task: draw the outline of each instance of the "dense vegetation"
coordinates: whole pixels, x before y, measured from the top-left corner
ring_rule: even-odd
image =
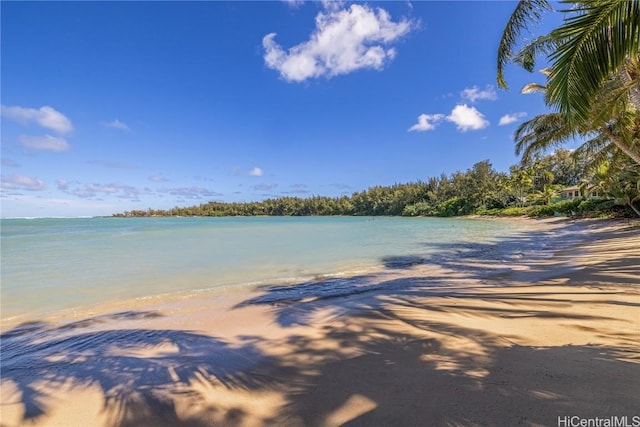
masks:
[[[611,180],[608,175],[591,172],[567,150],[558,150],[553,154],[542,157],[525,166],[521,165],[512,166],[509,173],[497,172],[487,160],[477,163],[466,171],[430,178],[425,181],[387,186],[376,186],[351,195],[336,198],[317,196],[307,198],[285,197],[245,203],[227,203],[213,201],[195,206],[177,207],[167,210],[137,210],[123,213],[115,216],[253,216],[258,215],[281,216],[334,215],[451,216],[473,214],[510,215],[551,215],[555,213],[599,215],[626,212],[619,207],[630,201],[636,204],[640,201],[640,189],[623,185],[628,177],[622,176],[617,180]],[[560,201],[560,189],[579,184],[585,191],[597,191],[600,197]],[[633,175],[633,179],[640,180],[639,172],[632,167],[624,170]]]

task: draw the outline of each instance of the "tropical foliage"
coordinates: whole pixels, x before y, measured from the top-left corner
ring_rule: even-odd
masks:
[[[640,2],[636,0],[590,0],[586,1],[566,0],[560,2],[564,19],[563,25],[547,34],[538,37],[517,52],[516,47],[522,39],[522,34],[538,23],[544,14],[554,10],[548,0],[520,0],[505,27],[498,51],[497,78],[499,86],[507,88],[503,69],[508,62],[516,62],[531,72],[535,67],[536,57],[542,55],[550,63],[547,86],[547,102],[555,107],[573,123],[588,120],[595,100],[605,82],[615,76],[619,78],[636,110],[640,110],[640,77],[634,67],[637,63],[640,44]]]
[[[555,112],[536,117],[522,125],[516,133],[516,152],[522,154],[525,163],[532,152],[539,152],[577,138],[583,140],[588,149],[599,148],[593,161],[606,161],[607,154],[620,150],[640,165],[640,1],[600,0],[581,1],[567,0],[562,2],[563,25],[547,34],[539,36],[516,52],[515,48],[524,31],[540,20],[543,14],[554,10],[547,0],[521,0],[517,5],[505,28],[498,50],[497,81],[505,89],[504,66],[512,61],[532,72],[538,56],[543,56],[550,66],[542,71],[546,78],[545,84],[528,84],[523,89],[523,93],[544,92],[545,103]]]
[[[640,216],[635,204],[638,200],[640,165],[640,1],[600,0],[579,1],[573,0],[560,1],[563,24],[549,33],[537,37],[516,51],[518,44],[523,38],[523,33],[539,23],[544,14],[554,11],[550,2],[545,0],[523,0],[518,2],[506,26],[498,49],[497,80],[500,87],[507,88],[504,72],[506,64],[513,62],[532,72],[541,56],[548,66],[542,71],[546,78],[545,84],[532,83],[523,88],[523,93],[543,93],[545,102],[552,112],[538,116],[520,125],[515,134],[516,153],[522,156],[523,165],[529,164],[531,159],[571,141],[577,141],[581,143],[574,156],[584,160],[582,166],[594,178],[583,181],[583,188],[590,186],[599,189],[601,194],[627,206]],[[549,184],[536,197],[550,202],[556,188]]]
[[[575,155],[566,150],[558,150],[551,155],[535,157],[528,165],[513,165],[508,173],[497,172],[488,160],[477,163],[470,169],[411,183],[372,187],[364,191],[355,192],[349,196],[335,197],[312,196],[308,198],[288,197],[273,198],[258,202],[238,203],[208,202],[197,206],[177,207],[166,210],[149,209],[126,212],[114,216],[250,216],[265,215],[272,216],[349,215],[372,216],[382,215],[393,216],[454,216],[472,214],[511,215],[552,215],[557,212],[567,214],[597,214],[599,206],[609,213],[622,212],[616,205],[623,205],[635,209],[640,202],[640,189],[628,188],[625,183],[630,171],[628,161],[623,168],[615,163],[609,166],[620,171],[619,179],[603,180],[599,175],[591,173]],[[600,189],[604,197],[597,200],[560,201],[559,190],[572,185],[586,185]],[[640,186],[640,175],[636,174],[635,178]],[[592,181],[593,176],[598,177],[599,181]]]

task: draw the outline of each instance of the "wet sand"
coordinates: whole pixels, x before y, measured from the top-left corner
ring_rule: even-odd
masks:
[[[524,248],[539,233],[570,227],[587,232],[579,244],[552,242],[554,256],[539,258],[517,257],[506,263],[493,260],[491,248],[462,256],[437,259],[403,258],[387,260],[385,269],[354,280],[348,294],[295,297],[278,286],[214,296],[202,295],[88,318],[23,324],[3,331],[0,425],[73,426],[458,426],[555,426],[566,417],[594,418],[627,417],[627,423],[640,422],[640,223],[625,221],[574,221],[553,219],[539,222],[527,236],[498,244]]]

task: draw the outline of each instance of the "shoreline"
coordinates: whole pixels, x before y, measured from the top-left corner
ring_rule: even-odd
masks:
[[[508,243],[521,248],[524,256],[496,264],[490,247],[463,256],[431,260],[399,259],[382,271],[360,277],[354,286],[372,286],[359,292],[330,295],[305,294],[297,300],[277,285],[216,296],[202,295],[97,316],[49,323],[32,323],[6,331],[3,337],[2,425],[160,425],[298,426],[315,425],[555,425],[559,416],[635,416],[640,404],[640,308],[640,224],[634,221],[553,219],[541,224],[539,231],[554,229],[581,230],[585,233],[576,245],[550,240],[553,257],[526,258],[526,237]]]
[[[22,323],[36,321],[44,321],[54,323],[62,323],[70,319],[79,320],[85,318],[105,315],[110,313],[134,308],[138,309],[153,310],[155,306],[165,306],[172,301],[178,302],[186,299],[202,297],[212,299],[219,295],[226,295],[230,293],[251,293],[252,289],[257,289],[264,285],[269,284],[285,286],[344,277],[356,277],[360,275],[367,275],[383,271],[386,267],[382,259],[377,261],[356,266],[352,265],[345,270],[327,271],[311,271],[296,277],[265,278],[250,282],[242,281],[236,281],[199,288],[174,290],[164,290],[142,296],[131,296],[103,301],[87,301],[81,305],[71,306],[41,306],[29,311],[12,311],[5,317],[8,307],[4,307],[0,321],[0,334]],[[526,224],[531,227],[540,228],[540,224],[546,225],[559,222],[557,218],[536,219],[520,217],[496,218],[470,215],[445,219],[453,222],[458,221],[464,221],[505,222],[515,224]],[[416,254],[424,263],[429,263],[429,255]],[[441,218],[401,218],[411,220],[441,220]],[[376,216],[369,219],[374,220]]]

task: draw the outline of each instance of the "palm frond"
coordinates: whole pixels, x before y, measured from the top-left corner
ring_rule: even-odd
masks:
[[[528,163],[535,154],[539,154],[544,152],[551,148],[560,146],[565,142],[576,136],[576,131],[565,118],[561,113],[550,113],[537,116],[532,119],[521,124],[516,131],[514,135],[514,139],[516,143],[515,151],[517,155],[522,155],[522,164]]]
[[[629,85],[623,84],[619,78],[612,78],[604,82],[594,97],[594,101],[591,106],[590,118],[591,126],[596,127],[602,126],[611,120],[612,117],[619,118],[623,116],[637,116],[637,111],[629,103]]]
[[[612,157],[618,150],[608,139],[603,133],[596,133],[590,138],[584,141],[573,153],[576,158],[587,159],[586,167],[592,169],[596,169],[605,163],[610,161]]]
[[[537,57],[541,55],[547,56],[556,49],[557,45],[556,41],[549,35],[545,35],[536,38],[532,41],[520,49],[513,57],[512,62],[521,66],[527,71],[532,72],[534,69]]]
[[[513,59],[513,51],[522,32],[527,30],[530,24],[538,22],[543,12],[553,10],[548,0],[521,0],[518,3],[505,27],[498,49],[497,60],[497,82],[499,87],[504,88],[508,87],[504,78],[504,66]]]
[[[571,14],[562,26],[551,32],[551,36],[559,43],[556,50],[549,56],[553,63],[548,85],[548,98],[564,113],[572,120],[586,120],[590,111],[590,106],[602,82],[618,70],[625,62],[629,56],[637,57],[640,44],[640,0],[599,0],[601,1],[580,2],[577,8],[564,11]],[[577,3],[574,1],[566,0],[562,3]]]
[[[546,86],[541,85],[536,83],[529,83],[524,86],[521,90],[522,95],[523,94],[540,93],[546,93]]]

